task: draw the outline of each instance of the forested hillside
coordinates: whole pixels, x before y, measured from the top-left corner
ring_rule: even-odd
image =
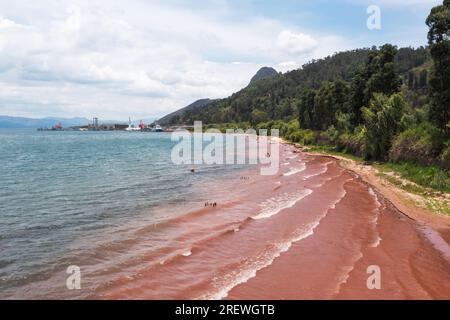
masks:
[[[178,119],[178,123],[191,124],[197,120],[223,128],[229,127],[279,129],[284,137],[294,142],[332,146],[336,150],[356,154],[368,160],[407,162],[450,168],[450,0],[445,0],[443,5],[433,8],[426,22],[429,27],[428,46],[417,48],[398,48],[389,44],[383,46],[338,53],[320,60],[314,60],[297,70],[259,81],[225,99],[218,100],[203,107],[186,112]],[[448,183],[448,175],[438,183]]]
[[[203,107],[214,101],[215,100],[207,99],[200,99],[189,105],[185,107],[167,115],[157,121],[158,123],[159,124],[164,126],[167,125],[175,124],[180,122],[180,120],[186,112],[193,112],[195,109]]]
[[[330,82],[341,80],[345,83],[350,83],[358,71],[365,63],[370,52],[377,51],[376,47],[371,49],[362,49],[339,53],[320,60],[314,60],[307,64],[300,69],[259,81],[242,90],[228,98],[216,101],[202,108],[186,112],[177,120],[177,124],[187,124],[200,119],[205,123],[247,122],[254,124],[270,119],[291,120],[297,118],[299,105],[304,89],[318,89]],[[426,92],[428,72],[430,64],[428,51],[424,48],[403,48],[396,54],[395,68],[402,76],[404,83],[412,90],[408,94],[412,102],[417,106],[423,105],[426,101],[422,94]]]

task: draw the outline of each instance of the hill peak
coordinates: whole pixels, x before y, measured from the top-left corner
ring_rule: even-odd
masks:
[[[278,73],[274,68],[268,67],[262,67],[262,68],[258,70],[258,71],[252,78],[250,82],[250,84],[251,84],[260,80],[273,76],[278,74]]]

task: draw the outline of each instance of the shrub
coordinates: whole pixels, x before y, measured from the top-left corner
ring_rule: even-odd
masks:
[[[358,156],[362,156],[364,149],[365,143],[366,128],[363,126],[358,126],[353,133],[349,133],[349,132],[342,134],[339,138],[337,146],[338,150],[346,153],[350,153]]]
[[[287,137],[291,142],[299,143],[304,145],[308,145],[313,144],[316,142],[315,133],[311,130],[304,130],[300,129],[293,132]]]
[[[434,164],[437,157],[442,146],[439,130],[434,126],[428,123],[408,129],[400,134],[394,139],[393,144],[390,150],[389,155],[390,160],[395,162],[406,161],[414,162],[425,165],[429,165]]]
[[[442,161],[444,167],[448,169],[450,169],[450,141],[449,139],[446,143],[444,148],[440,156],[440,160]]]
[[[328,136],[329,140],[330,143],[334,145],[338,142],[339,136],[339,131],[334,127],[336,126],[332,125],[327,129],[326,134]]]

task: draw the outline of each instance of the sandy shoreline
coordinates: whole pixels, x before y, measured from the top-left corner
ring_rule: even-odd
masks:
[[[379,171],[372,166],[360,164],[348,158],[334,155],[330,155],[305,151],[299,148],[300,151],[312,156],[331,158],[337,160],[339,164],[344,168],[355,173],[396,207],[403,214],[421,224],[429,226],[439,232],[446,241],[450,244],[450,216],[436,213],[424,208],[419,207],[414,203],[417,201],[423,201],[420,196],[413,194],[394,185],[378,175]]]
[[[450,274],[449,217],[433,214],[414,206],[407,192],[390,185],[376,174],[376,169],[358,164],[345,158],[306,152],[285,143],[283,149],[290,149],[306,156],[311,162],[331,160],[343,170],[343,174],[355,177],[338,183],[338,178],[330,177],[329,188],[321,186],[313,196],[283,211],[285,217],[291,216],[293,221],[311,226],[307,216],[313,216],[322,209],[321,204],[326,202],[327,194],[333,192],[338,188],[345,190],[340,199],[326,209],[308,232],[304,234],[266,268],[259,270],[255,276],[230,291],[227,299],[331,299],[335,300],[358,299],[371,300],[450,299]],[[381,270],[381,289],[372,291],[367,285],[370,267],[375,267]],[[374,209],[372,195],[378,204]]]
[[[202,299],[277,300],[317,299],[322,300],[359,299],[375,300],[384,299],[450,299],[450,248],[445,239],[448,219],[409,208],[403,194],[394,192],[388,185],[384,185],[370,168],[321,154],[310,154],[284,142],[280,147],[280,170],[277,175],[261,176],[258,170],[242,172],[227,184],[219,184],[221,192],[228,195],[214,208],[206,210],[204,207],[193,213],[188,213],[151,231],[153,237],[159,233],[172,240],[159,250],[149,252],[145,258],[146,264],[134,277],[124,276],[96,290],[93,299],[167,299],[190,300]],[[368,287],[368,270],[375,267],[381,270],[381,288],[375,290]]]

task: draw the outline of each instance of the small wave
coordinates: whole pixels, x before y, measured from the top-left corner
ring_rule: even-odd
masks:
[[[341,194],[339,197],[336,201],[329,205],[329,209],[334,210],[335,210],[337,205],[346,197],[347,193],[347,192],[344,187]],[[344,185],[349,182],[353,180],[353,178],[349,178],[351,179],[346,180],[344,184]]]
[[[288,172],[284,174],[284,176],[288,176],[295,175],[295,174],[300,173],[306,170],[306,166],[303,162],[302,165],[300,168],[290,168],[290,172],[289,170]]]
[[[217,289],[198,298],[201,300],[221,300],[227,297],[230,291],[237,286],[246,282],[256,276],[257,272],[269,266],[279,257],[290,249],[294,243],[298,242],[311,236],[314,234],[314,229],[319,225],[320,221],[317,221],[308,225],[304,228],[297,230],[290,239],[273,244],[268,250],[262,252],[256,256],[245,260],[234,270],[227,274],[213,278],[213,285]]]
[[[338,282],[335,292],[336,295],[340,293],[341,291],[342,286],[347,283],[347,282],[350,277],[350,275],[353,271],[357,262],[358,262],[364,257],[361,251],[352,259],[351,265],[345,266],[343,272]]]
[[[380,244],[382,240],[382,239],[378,234],[377,238],[371,246],[373,248],[377,248]]]
[[[281,188],[282,186],[281,181],[279,181],[275,183],[275,187],[272,189],[275,191]]]
[[[153,231],[156,229],[161,229],[166,228],[185,223],[187,221],[191,221],[195,219],[211,213],[211,207],[202,207],[205,204],[199,203],[199,209],[191,209],[179,215],[167,218],[163,217],[157,220],[150,224],[146,225],[135,231],[136,236],[147,235],[149,231]],[[225,203],[221,203],[220,209],[224,209],[229,208],[239,203],[239,200],[234,200]]]
[[[160,265],[164,265],[168,262],[170,262],[178,258],[183,257],[188,257],[192,255],[192,249],[188,249],[186,250],[176,251],[171,254],[170,254],[163,259],[159,262]]]
[[[277,214],[283,210],[293,207],[297,202],[312,194],[314,192],[310,189],[306,189],[299,192],[291,193],[285,193],[280,195],[276,197],[271,198],[265,201],[260,205],[261,209],[260,213],[251,218],[257,220],[269,218]]]
[[[372,223],[373,223],[373,228],[374,232],[376,235],[376,239],[372,245],[371,246],[371,247],[376,248],[379,246],[382,240],[378,230],[378,222],[380,213],[380,209],[382,206],[381,202],[379,200],[378,196],[372,187],[368,187],[368,191],[374,200],[376,204],[376,208],[373,210],[374,216]]]
[[[379,200],[378,196],[375,191],[374,191],[372,187],[368,187],[369,194],[373,197],[377,205],[378,210],[381,206],[381,204]]]
[[[333,164],[333,162],[327,162],[326,164],[325,162],[324,168],[320,171],[317,173],[304,176],[304,180],[310,179],[310,178],[318,176],[323,174],[327,172],[328,170],[328,166],[331,164]]]
[[[315,188],[320,188],[322,187],[329,182],[334,180],[342,176],[343,171],[344,173],[343,169],[340,173],[340,174],[324,179],[323,182],[313,186]]]
[[[15,261],[15,260],[10,259],[12,260],[7,259],[9,260],[0,260],[0,269],[10,265],[16,262]]]
[[[183,255],[181,256],[188,257],[192,255],[192,251],[190,250],[187,251],[181,254]]]

